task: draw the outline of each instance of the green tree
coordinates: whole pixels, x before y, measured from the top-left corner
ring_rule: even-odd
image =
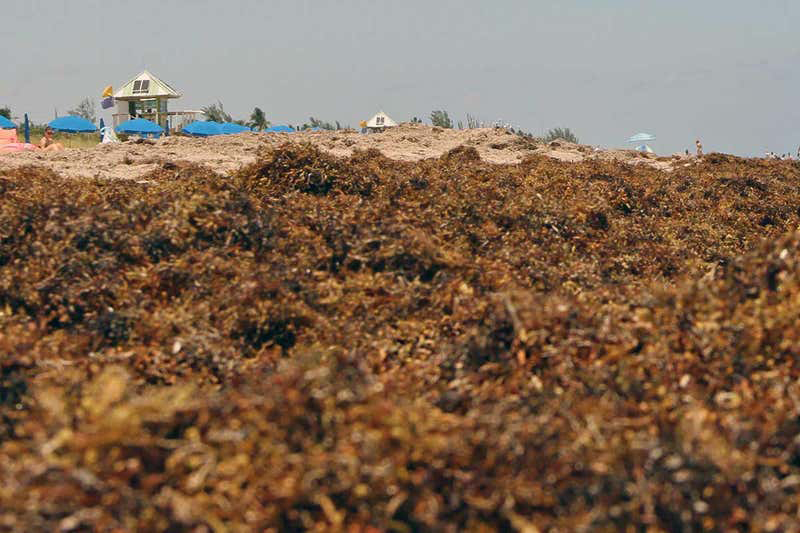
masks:
[[[433,110],[430,117],[432,125],[443,128],[453,128],[453,123],[448,114],[447,111],[441,110]]]
[[[568,128],[555,128],[548,131],[543,140],[546,142],[550,142],[555,140],[560,139],[573,143],[578,144],[579,140],[577,136]]]
[[[480,127],[480,121],[475,117],[469,114],[466,115],[467,119],[467,129],[475,129]]]
[[[309,117],[310,123],[309,128],[318,128],[326,130],[337,130],[341,128],[338,121],[335,122],[335,125],[329,122],[326,122],[319,119],[313,117]],[[308,129],[307,127],[303,129]]]
[[[11,119],[11,111],[10,107],[6,106],[4,107],[0,107],[0,116],[2,116],[6,118]]]
[[[75,115],[83,118],[93,123],[96,121],[96,104],[94,100],[86,96],[74,109],[68,111],[68,115]]]
[[[259,107],[255,107],[250,117],[249,121],[246,125],[252,128],[257,131],[262,131],[267,128],[272,124],[267,120],[265,114]]]
[[[201,108],[202,113],[205,115],[207,121],[211,121],[223,123],[226,122],[232,122],[232,117],[224,111],[224,107],[221,101],[216,102],[218,103]]]

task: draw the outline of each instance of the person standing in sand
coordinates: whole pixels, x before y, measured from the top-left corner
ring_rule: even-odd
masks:
[[[701,143],[699,139],[697,139],[695,145],[696,143],[696,153],[697,157],[702,157],[703,155],[703,148]]]
[[[55,141],[52,136],[54,131],[48,125],[45,129],[44,135],[38,145],[41,150],[46,151],[59,151],[64,150],[64,146],[62,144]]]

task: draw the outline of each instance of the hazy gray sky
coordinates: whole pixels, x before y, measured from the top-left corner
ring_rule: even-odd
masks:
[[[165,0],[150,2],[107,0],[28,0],[2,3],[3,45],[0,49],[0,103],[39,122],[50,120],[56,107],[62,114],[86,95],[98,98],[103,87],[111,83],[115,89],[146,67],[184,94],[170,109],[196,109],[220,99],[235,118],[247,118],[255,105],[263,108],[273,123],[302,123],[310,116],[355,125],[381,108],[398,121],[429,116],[432,109],[446,109],[456,121],[470,113],[486,121],[501,119],[537,134],[557,126],[568,126],[586,143],[621,147],[628,136],[643,130],[658,136],[653,146],[661,154],[685,149],[699,136],[707,149],[743,154],[796,151],[800,141],[800,3],[796,0],[495,0],[312,1],[294,0]]]

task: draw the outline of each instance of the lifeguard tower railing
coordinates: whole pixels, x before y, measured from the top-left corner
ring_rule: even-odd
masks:
[[[116,113],[112,115],[113,119],[113,124],[115,128],[120,124],[128,120],[135,118],[141,118],[150,120],[166,128],[168,122],[170,132],[178,132],[186,125],[197,120],[203,114],[202,111],[168,111],[166,112],[143,112],[133,115],[125,113]]]

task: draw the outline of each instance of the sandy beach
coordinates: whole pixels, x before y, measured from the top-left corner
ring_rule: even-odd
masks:
[[[579,162],[589,160],[619,161],[635,165],[644,165],[667,171],[677,164],[685,164],[688,160],[677,156],[659,157],[630,150],[600,150],[593,147],[560,141],[544,144],[499,128],[486,128],[459,130],[437,128],[425,125],[405,124],[377,134],[364,134],[348,131],[302,132],[287,134],[248,133],[198,138],[175,136],[141,142],[129,141],[117,144],[100,144],[93,148],[71,149],[55,153],[23,152],[0,154],[0,172],[30,165],[51,169],[64,176],[115,179],[139,179],[165,163],[184,162],[201,165],[221,173],[228,173],[255,161],[257,152],[264,147],[276,147],[288,142],[297,144],[308,143],[331,155],[347,157],[357,150],[376,149],[389,158],[404,161],[415,161],[437,157],[459,146],[474,147],[483,161],[499,164],[515,164],[535,154],[566,162]]]

